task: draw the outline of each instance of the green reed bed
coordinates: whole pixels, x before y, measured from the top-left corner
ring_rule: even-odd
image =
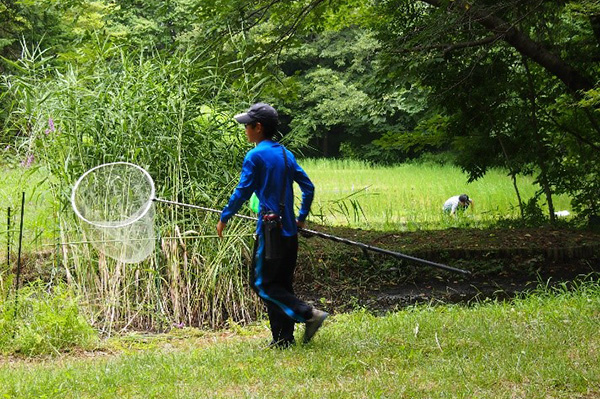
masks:
[[[145,337],[122,339],[112,346],[122,348],[109,354],[66,356],[51,361],[5,362],[0,366],[0,396],[12,398],[38,397],[85,398],[268,398],[449,398],[591,398],[600,395],[599,328],[600,288],[597,283],[587,282],[572,290],[565,287],[544,290],[510,302],[486,302],[469,306],[420,306],[378,317],[361,310],[330,318],[311,344],[282,351],[264,349],[268,334],[264,326],[231,329],[228,334],[199,333],[184,330],[161,338]]]
[[[301,163],[317,187],[313,209],[313,219],[326,224],[345,225],[354,227],[390,230],[442,228],[467,222],[471,225],[488,225],[502,218],[519,218],[520,214],[517,197],[511,179],[504,170],[492,169],[479,181],[467,183],[467,175],[456,166],[427,163],[410,163],[391,167],[375,166],[365,162],[344,160],[305,159]],[[474,201],[475,206],[467,211],[461,220],[445,217],[442,212],[442,206],[446,199],[466,192]],[[522,176],[517,179],[522,201],[530,200],[539,188],[530,176]],[[570,200],[565,196],[555,196],[555,210],[570,210]],[[540,207],[547,213],[545,204],[540,200]]]
[[[166,330],[174,324],[213,327],[223,326],[228,320],[245,321],[252,320],[261,309],[246,284],[243,268],[250,251],[252,225],[238,222],[231,223],[226,240],[214,239],[217,216],[170,206],[156,206],[157,245],[153,256],[138,265],[126,265],[107,258],[86,243],[86,235],[70,206],[71,189],[77,178],[90,168],[107,162],[128,161],[147,169],[155,181],[157,197],[180,202],[220,208],[226,203],[247,146],[242,129],[229,117],[248,103],[247,93],[234,89],[211,63],[185,53],[166,59],[154,54],[106,44],[90,50],[89,63],[68,65],[61,71],[48,67],[52,60],[39,48],[25,51],[18,63],[21,73],[0,82],[0,90],[6,90],[14,105],[5,123],[15,140],[7,150],[17,168],[32,169],[41,167],[54,184],[23,187],[29,197],[34,190],[40,190],[57,205],[49,211],[40,209],[40,214],[57,215],[43,220],[55,235],[26,252],[38,254],[47,244],[54,255],[45,260],[52,265],[52,274],[75,290],[83,312],[97,330],[106,335],[130,329]],[[43,276],[51,268],[41,258],[41,262],[24,262],[30,279]],[[8,287],[15,270],[15,256],[11,256],[11,266],[0,265],[0,287]],[[6,192],[13,203],[21,188],[12,186]],[[29,242],[34,234],[27,224],[23,239]],[[32,220],[34,206],[27,205],[26,220]],[[47,201],[40,200],[38,204],[43,209]],[[0,242],[6,249],[6,239]]]

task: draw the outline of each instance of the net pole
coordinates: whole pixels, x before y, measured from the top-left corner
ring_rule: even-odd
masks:
[[[353,246],[356,246],[362,249],[384,254],[411,261],[423,264],[440,269],[452,272],[467,275],[471,275],[470,271],[465,270],[458,268],[408,255],[398,252],[388,250],[359,242],[354,241],[328,234],[304,228],[300,228],[299,230],[310,235],[314,235],[337,242],[339,242]],[[174,205],[192,208],[220,214],[222,211],[215,209],[173,201],[156,198],[152,199],[154,201]],[[243,219],[257,221],[257,218],[239,214],[235,214],[235,216]]]
[[[167,204],[180,206],[185,207],[216,213],[222,213],[222,211],[215,209],[194,205],[173,201],[158,198],[154,198],[153,201]],[[247,220],[257,221],[258,219],[254,217],[239,214],[235,214],[234,216]]]

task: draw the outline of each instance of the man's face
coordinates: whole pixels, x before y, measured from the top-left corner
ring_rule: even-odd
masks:
[[[250,143],[258,143],[263,140],[263,135],[262,131],[263,125],[259,122],[255,122],[257,123],[253,123],[247,124],[245,126],[245,131],[247,138]]]

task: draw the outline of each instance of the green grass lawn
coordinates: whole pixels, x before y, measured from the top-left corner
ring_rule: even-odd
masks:
[[[95,354],[91,352],[28,360],[4,359],[0,365],[0,397],[11,398],[447,398],[591,398],[600,396],[600,289],[597,283],[587,283],[574,292],[543,292],[510,302],[490,302],[469,306],[422,306],[379,317],[360,310],[347,314],[332,316],[309,345],[299,345],[288,350],[263,349],[269,336],[266,327],[233,328],[226,332],[212,333],[183,329],[171,334],[149,338],[123,337],[106,345],[112,350]]]

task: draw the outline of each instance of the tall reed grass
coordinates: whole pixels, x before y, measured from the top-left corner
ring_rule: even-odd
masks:
[[[138,265],[126,265],[107,258],[81,242],[85,235],[70,208],[70,192],[75,180],[89,168],[107,162],[126,161],[138,164],[150,172],[157,186],[157,197],[180,202],[222,208],[232,190],[247,146],[243,132],[229,116],[246,107],[251,97],[226,85],[227,77],[219,75],[217,69],[190,54],[179,54],[168,59],[99,42],[89,63],[68,65],[63,71],[48,68],[49,60],[40,47],[25,51],[21,60],[13,66],[20,70],[19,76],[8,77],[3,84],[15,103],[8,124],[17,139],[13,146],[16,156],[27,160],[23,167],[42,165],[51,173],[46,188],[57,205],[55,213],[59,230],[56,260],[66,281],[76,289],[92,323],[107,335],[119,330],[137,328],[159,330],[170,329],[172,325],[219,326],[230,320],[237,322],[253,320],[262,309],[246,285],[244,265],[249,257],[252,227],[250,223],[231,223],[226,240],[215,240],[214,231],[218,216],[166,205],[157,207],[158,247],[154,257]]]

